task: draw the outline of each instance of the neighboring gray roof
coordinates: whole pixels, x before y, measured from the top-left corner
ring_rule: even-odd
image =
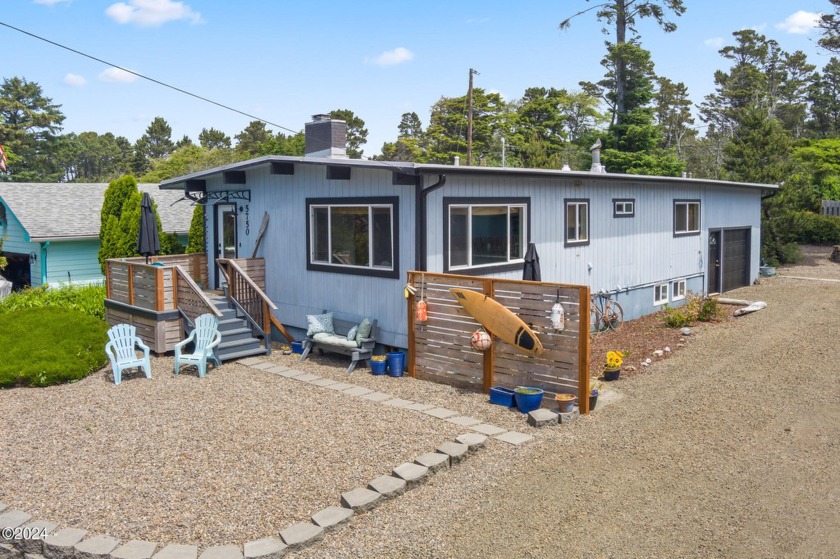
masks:
[[[101,208],[108,183],[24,183],[0,182],[0,196],[29,235],[31,241],[89,238],[98,238]],[[193,211],[193,207],[186,201],[172,206],[173,202],[184,198],[181,192],[160,190],[157,184],[142,183],[138,185],[140,192],[148,192],[156,203],[163,231],[169,233],[188,234]]]
[[[779,185],[753,183],[733,182],[710,179],[656,176],[615,173],[594,173],[586,171],[565,171],[557,169],[543,169],[500,167],[486,167],[398,162],[336,158],[326,158],[291,156],[265,156],[162,181],[159,187],[164,190],[184,189],[186,180],[202,179],[228,171],[240,171],[276,162],[315,165],[326,165],[388,170],[411,175],[444,174],[452,174],[506,175],[514,177],[529,176],[548,178],[572,177],[606,181],[624,181],[715,185],[759,189],[777,189]]]

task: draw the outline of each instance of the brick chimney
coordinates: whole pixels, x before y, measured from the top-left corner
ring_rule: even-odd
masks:
[[[326,114],[317,114],[312,116],[312,121],[305,124],[305,157],[321,157],[341,159],[347,159],[346,148],[346,122],[342,120],[332,119]]]

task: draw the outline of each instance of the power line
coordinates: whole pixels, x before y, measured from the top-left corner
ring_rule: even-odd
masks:
[[[271,122],[259,117],[239,110],[224,104],[185,90],[150,77],[93,56],[59,43],[0,21],[0,25],[71,52],[120,70],[165,87],[217,106],[250,118],[274,127],[296,134],[301,130],[293,130],[284,126]]]

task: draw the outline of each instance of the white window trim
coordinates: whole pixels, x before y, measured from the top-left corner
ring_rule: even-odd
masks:
[[[654,306],[658,306],[669,303],[669,283],[662,283],[654,286]],[[664,289],[664,298],[656,298],[662,294],[663,287]]]
[[[635,212],[635,202],[631,200],[618,200],[614,202],[614,216],[634,216]],[[625,209],[619,210],[618,208],[620,204]],[[631,210],[627,211],[627,205],[630,205]]]
[[[672,295],[671,300],[674,301],[684,300],[686,297],[686,279],[676,280],[677,281],[672,282]]]
[[[528,221],[527,204],[509,204],[490,203],[486,204],[449,204],[446,218],[449,225],[448,230],[447,248],[448,252],[446,256],[449,270],[477,269],[521,263],[524,263],[526,244],[525,244],[528,228]],[[507,209],[506,230],[507,248],[506,261],[487,264],[472,265],[472,211],[472,209],[480,207],[503,207]],[[467,265],[451,265],[452,237],[451,217],[453,209],[467,209]],[[522,258],[511,259],[510,228],[510,208],[520,208],[522,218],[522,236],[520,250]]]
[[[574,229],[576,238],[573,239],[569,236],[565,241],[566,245],[581,244],[589,243],[589,226],[590,222],[589,201],[566,201],[565,206],[565,218],[568,219],[568,210],[570,206],[575,206],[575,225]],[[580,210],[581,206],[586,207],[587,227],[585,232],[582,232],[587,236],[582,239],[579,236],[581,232],[580,219]],[[568,234],[569,225],[567,222],[566,227],[566,234]]]
[[[674,234],[681,235],[695,234],[700,233],[701,228],[700,201],[675,201],[674,206]],[[697,213],[698,217],[697,229],[689,229],[690,214],[689,207],[692,205],[696,205],[698,209]],[[682,224],[678,224],[676,221],[677,207],[682,205],[686,207],[685,215],[686,217],[686,222]],[[679,227],[685,227],[682,229]]]
[[[320,266],[329,266],[339,268],[348,268],[364,270],[394,271],[394,254],[396,249],[394,231],[394,208],[392,204],[380,204],[350,203],[347,204],[310,204],[309,208],[310,214],[310,252],[309,257],[310,263]],[[332,248],[332,209],[341,207],[360,208],[367,207],[369,228],[368,257],[368,266],[334,263],[330,257],[333,253]],[[387,208],[390,214],[391,266],[378,266],[373,264],[374,258],[374,245],[373,240],[370,236],[370,226],[373,222],[373,208]],[[316,209],[327,209],[327,233],[328,261],[316,260],[315,255],[317,249],[315,245],[315,213]]]

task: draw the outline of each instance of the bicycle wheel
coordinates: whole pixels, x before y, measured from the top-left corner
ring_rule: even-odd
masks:
[[[616,330],[623,324],[624,320],[623,307],[616,301],[609,300],[606,306],[603,320],[609,329]]]
[[[603,313],[599,307],[593,302],[592,302],[590,307],[591,311],[591,328],[594,333],[599,333],[603,332],[608,328],[604,321],[604,317]]]

